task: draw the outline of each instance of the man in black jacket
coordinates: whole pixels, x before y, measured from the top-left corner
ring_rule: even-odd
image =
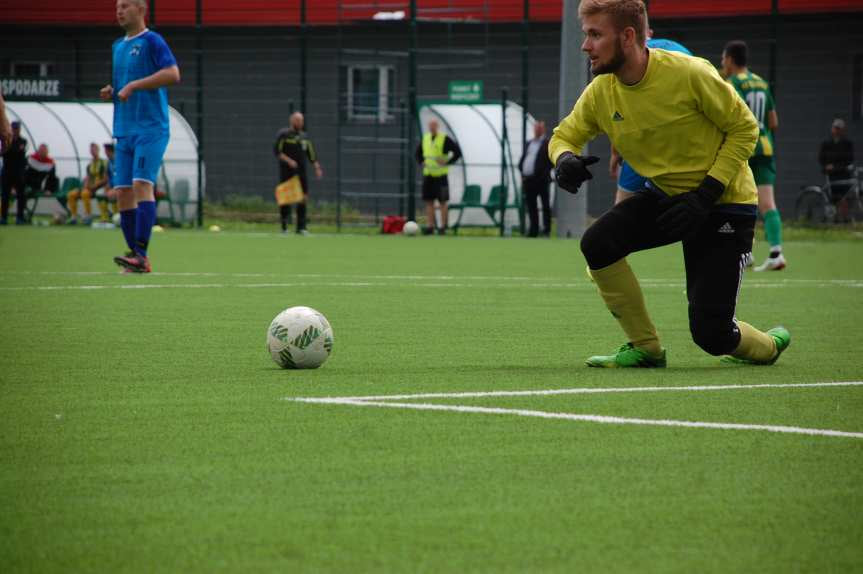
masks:
[[[2,190],[2,196],[0,196],[0,224],[6,224],[12,189],[16,191],[17,200],[16,205],[17,209],[16,224],[26,224],[25,214],[26,202],[24,195],[24,178],[27,161],[26,153],[28,141],[21,136],[21,125],[19,121],[11,122],[12,134],[12,139],[8,148],[4,148],[3,157]]]
[[[543,217],[542,236],[550,236],[551,217],[549,185],[551,181],[551,174],[553,167],[549,158],[548,149],[549,139],[546,135],[546,127],[544,122],[538,120],[534,127],[534,137],[527,145],[519,163],[519,168],[522,174],[522,186],[524,201],[528,211],[529,221],[528,237],[536,237],[540,234],[539,227],[539,219],[537,199],[542,202]]]
[[[831,183],[831,192],[834,203],[840,202],[849,188],[848,184],[833,185],[833,182],[852,179],[854,175],[850,168],[854,161],[853,143],[845,137],[845,122],[840,118],[835,118],[831,127],[831,138],[822,142],[819,153],[819,162]]]
[[[821,142],[821,148],[818,152],[818,161],[821,165],[821,169],[830,181],[830,189],[834,203],[839,202],[848,191],[849,185],[833,185],[834,181],[848,180],[854,178],[854,174],[851,169],[854,159],[854,145],[845,135],[845,121],[841,118],[836,118],[830,128],[830,138]]]

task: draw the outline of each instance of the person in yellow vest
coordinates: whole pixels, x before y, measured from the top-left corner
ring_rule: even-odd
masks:
[[[78,223],[78,200],[82,199],[85,215],[83,221],[84,225],[89,225],[92,219],[92,199],[98,190],[104,187],[107,183],[107,163],[100,156],[100,146],[95,142],[90,144],[91,161],[87,167],[83,189],[75,189],[70,191],[67,198],[70,214],[69,224],[74,225]]]
[[[423,167],[423,174],[422,197],[426,207],[427,226],[423,232],[426,236],[434,233],[436,226],[436,216],[435,202],[439,203],[441,222],[441,226],[438,230],[439,235],[445,235],[448,222],[448,211],[447,206],[449,199],[448,172],[448,166],[456,162],[463,156],[459,146],[452,138],[439,131],[439,122],[433,119],[428,124],[428,131],[423,136],[421,144],[416,149],[416,159]]]

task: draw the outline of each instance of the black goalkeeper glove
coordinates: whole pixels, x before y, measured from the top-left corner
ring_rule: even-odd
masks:
[[[723,193],[725,188],[723,184],[714,178],[707,176],[695,190],[664,198],[660,202],[659,206],[662,213],[657,217],[656,222],[659,229],[668,239],[675,241],[685,239],[695,234],[706,221],[712,207]]]
[[[576,194],[583,182],[592,179],[592,174],[587,167],[598,162],[599,158],[595,156],[587,156],[581,157],[570,152],[566,152],[558,158],[555,168],[555,176],[558,186],[571,193]]]

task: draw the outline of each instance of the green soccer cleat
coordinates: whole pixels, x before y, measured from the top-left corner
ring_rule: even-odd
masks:
[[[589,357],[585,362],[587,366],[591,367],[606,368],[666,368],[666,351],[663,349],[660,357],[654,357],[646,351],[634,346],[631,342],[621,346],[614,355],[601,355]]]
[[[768,330],[767,334],[771,336],[775,341],[777,352],[773,358],[767,361],[757,361],[749,359],[743,359],[730,356],[725,356],[719,361],[728,364],[763,365],[771,365],[775,363],[784,350],[786,350],[790,344],[791,338],[789,331],[785,328],[781,326],[777,326]]]

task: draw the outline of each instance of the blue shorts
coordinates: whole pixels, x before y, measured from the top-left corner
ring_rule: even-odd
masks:
[[[640,192],[645,190],[647,179],[641,176],[631,168],[626,161],[622,161],[618,179],[618,188],[624,191],[632,193]]]
[[[115,171],[113,181],[114,187],[132,187],[133,181],[137,180],[152,183],[155,187],[161,167],[163,156],[169,140],[169,133],[158,133],[156,134],[144,134],[120,137],[116,138],[114,167]]]

